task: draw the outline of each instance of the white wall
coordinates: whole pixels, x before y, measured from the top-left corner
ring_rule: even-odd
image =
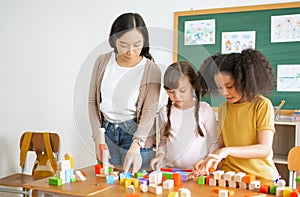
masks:
[[[135,0],[125,1],[119,0],[113,1],[93,0],[0,0],[0,109],[0,177],[19,171],[19,152],[18,145],[21,132],[28,130],[42,130],[59,132],[62,140],[62,153],[71,152],[75,157],[75,167],[78,168],[95,164],[93,145],[87,114],[87,96],[89,75],[96,56],[100,53],[108,49],[107,40],[111,24],[116,17],[125,11],[138,12],[143,16],[150,30],[150,39],[153,44],[152,51],[156,61],[163,67],[172,62],[172,46],[173,12],[178,11],[250,5],[255,5],[273,3],[292,2],[279,0],[248,0],[240,1],[232,0],[216,1],[174,0],[170,1],[164,0]]]

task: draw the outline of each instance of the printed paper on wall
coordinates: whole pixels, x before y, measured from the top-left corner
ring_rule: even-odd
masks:
[[[196,45],[211,44],[215,44],[215,19],[211,19],[207,20],[187,21],[185,22],[184,39],[184,44],[187,45]]]
[[[239,32],[222,32],[222,54],[226,54],[236,52],[234,53],[238,53],[245,49],[246,49],[250,48],[255,49],[255,38],[256,32],[254,31],[243,31]]]

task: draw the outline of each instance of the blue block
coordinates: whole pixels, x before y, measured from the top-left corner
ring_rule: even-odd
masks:
[[[114,176],[109,175],[109,176],[106,177],[106,180],[107,184],[114,184]]]
[[[176,168],[172,168],[172,172],[182,172],[183,170],[184,169]]]
[[[138,178],[139,182],[140,180],[140,186],[142,184],[149,185],[149,179],[145,178]]]
[[[133,178],[131,173],[129,172],[125,173],[119,173],[119,179],[124,178]]]
[[[145,170],[140,171],[143,172],[141,173],[145,175],[149,173]]]
[[[186,172],[180,172],[183,183],[184,182],[188,181],[188,173]]]
[[[70,183],[71,181],[71,176],[74,175],[74,169],[69,169],[65,170],[65,183]]]

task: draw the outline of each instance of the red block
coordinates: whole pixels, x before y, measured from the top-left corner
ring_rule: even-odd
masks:
[[[163,175],[162,178],[162,182],[166,181],[167,180]]]
[[[172,172],[172,168],[161,168],[160,171],[165,172]]]
[[[102,167],[102,165],[100,164],[96,164],[94,168],[95,170],[95,174],[100,174],[100,170]]]
[[[87,176],[85,172],[83,171],[80,172],[86,177]]]
[[[206,185],[209,185],[209,179],[212,178],[211,176],[207,176],[206,179]]]
[[[266,185],[262,185],[260,188],[260,192],[268,194],[266,193],[269,193],[269,189],[270,187]]]
[[[293,190],[290,194],[290,197],[298,197],[299,193],[297,189]]]

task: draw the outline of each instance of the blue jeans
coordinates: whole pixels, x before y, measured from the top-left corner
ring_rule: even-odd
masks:
[[[137,131],[137,126],[136,119],[134,119],[118,123],[112,123],[108,121],[103,118],[102,125],[106,130],[105,135],[105,141],[108,147],[110,152],[111,158],[109,162],[114,165],[123,165],[127,152],[131,145],[132,141],[133,134]],[[145,168],[149,168],[150,163],[151,159],[156,155],[153,151],[153,147],[149,147],[151,148],[141,149],[142,163],[142,167]]]

